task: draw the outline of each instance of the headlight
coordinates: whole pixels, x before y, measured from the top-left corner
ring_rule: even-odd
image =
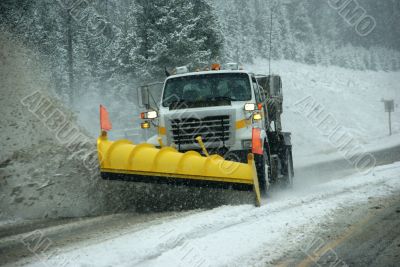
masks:
[[[244,107],[245,111],[254,111],[256,106],[254,103],[246,103]]]
[[[151,111],[147,112],[147,118],[150,119],[155,119],[159,116],[158,115],[157,111]]]
[[[147,112],[142,112],[141,114],[141,118],[144,119],[155,119],[159,116],[158,115],[157,111],[149,111]]]

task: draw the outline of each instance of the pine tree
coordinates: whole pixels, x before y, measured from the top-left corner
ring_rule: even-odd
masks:
[[[255,34],[254,19],[253,21],[254,16],[252,11],[250,7],[250,3],[247,1],[235,0],[235,4],[237,8],[238,20],[240,27],[240,32],[241,32],[240,36],[236,36],[236,38],[240,44],[240,55],[239,62],[252,62],[257,50],[256,49],[253,42]]]
[[[234,0],[228,0],[228,2],[223,1],[219,0],[215,5],[217,11],[218,17],[224,18],[221,22],[221,29],[225,40],[223,48],[223,54],[226,61],[231,61],[240,62],[241,58],[241,44],[238,38],[241,34],[241,30],[238,19],[238,12],[237,7],[233,1]]]
[[[295,46],[296,54],[295,59],[304,62],[311,64],[315,64],[317,61],[317,52],[315,48],[316,38],[311,20],[307,11],[312,6],[307,2],[303,1],[293,2],[290,6],[292,18],[291,19],[291,26],[295,42]]]
[[[273,31],[272,40],[272,52],[273,58],[279,59],[283,58],[292,59],[295,53],[294,49],[295,43],[287,12],[286,8],[281,2],[277,1],[273,1],[272,4],[273,19],[272,23],[272,33]]]
[[[253,42],[256,48],[256,56],[267,57],[266,53],[269,51],[269,38],[270,22],[268,9],[266,1],[260,0],[254,0],[255,20],[254,18],[255,34]]]
[[[307,3],[303,1],[298,1],[300,2],[296,2],[296,8],[294,14],[294,18],[292,21],[292,25],[294,33],[294,37],[299,41],[310,44],[313,41],[314,37],[314,33],[313,26],[309,17],[308,14],[306,6],[307,6]]]
[[[199,1],[193,0],[193,14],[196,19],[195,31],[193,31],[191,38],[199,39],[206,38],[200,48],[201,51],[209,51],[209,56],[204,59],[207,60],[203,63],[208,63],[212,60],[217,60],[220,56],[223,45],[223,38],[222,33],[220,27],[220,22],[218,18],[212,9],[212,6],[208,2],[203,0]]]
[[[206,2],[202,0],[195,4],[195,0],[190,1],[178,0],[172,0],[167,2],[162,0],[154,0],[151,4],[144,0],[136,0],[137,8],[134,14],[136,21],[135,29],[137,38],[137,47],[133,55],[139,77],[147,79],[153,76],[161,76],[165,67],[173,67],[183,65],[197,65],[205,63],[218,56],[221,45],[218,35],[212,28],[202,29],[213,21],[213,15],[209,14],[209,6]]]

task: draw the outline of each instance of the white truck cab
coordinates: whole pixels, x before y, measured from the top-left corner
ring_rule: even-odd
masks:
[[[159,119],[158,126],[158,134],[149,141],[155,145],[159,145],[158,138],[162,138],[162,142],[167,145],[175,145],[178,150],[199,150],[200,148],[195,138],[201,136],[207,149],[234,151],[251,149],[252,128],[257,127],[263,130],[263,135],[265,139],[265,116],[263,109],[256,111],[258,108],[257,104],[261,102],[257,82],[252,82],[252,74],[244,71],[233,71],[215,71],[199,72],[170,76],[165,82],[160,106],[158,112]]]
[[[192,150],[203,152],[198,140],[199,136],[210,154],[218,154],[230,160],[246,162],[248,153],[252,152],[256,154],[257,169],[260,182],[261,187],[267,188],[269,183],[286,175],[293,174],[291,153],[290,134],[281,132],[280,114],[282,113],[282,106],[281,83],[280,79],[271,79],[272,76],[258,75],[240,69],[231,62],[226,70],[221,70],[219,65],[213,65],[212,70],[192,72],[188,72],[186,67],[176,68],[176,74],[168,77],[164,82],[160,101],[157,107],[142,113],[142,117],[145,121],[142,128],[148,128],[152,123],[157,129],[157,134],[147,141],[156,146],[172,146],[181,152]],[[274,114],[269,114],[268,105],[273,109]],[[271,95],[271,91],[279,91],[279,95]],[[147,93],[142,99],[149,98]],[[286,182],[291,185],[291,180]]]

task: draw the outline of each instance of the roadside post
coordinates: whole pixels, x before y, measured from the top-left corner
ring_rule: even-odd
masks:
[[[382,101],[384,104],[385,108],[385,112],[389,113],[388,114],[389,130],[389,134],[391,137],[392,133],[391,116],[391,113],[394,112],[394,100],[386,100],[382,99]]]

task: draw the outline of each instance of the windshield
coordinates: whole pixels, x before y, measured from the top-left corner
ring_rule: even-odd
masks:
[[[188,103],[199,102],[209,102],[225,100],[230,101],[246,101],[251,100],[251,92],[249,76],[244,73],[227,73],[223,74],[210,74],[187,76],[169,79],[166,84],[163,96],[163,106],[167,107],[175,103],[182,102]]]

